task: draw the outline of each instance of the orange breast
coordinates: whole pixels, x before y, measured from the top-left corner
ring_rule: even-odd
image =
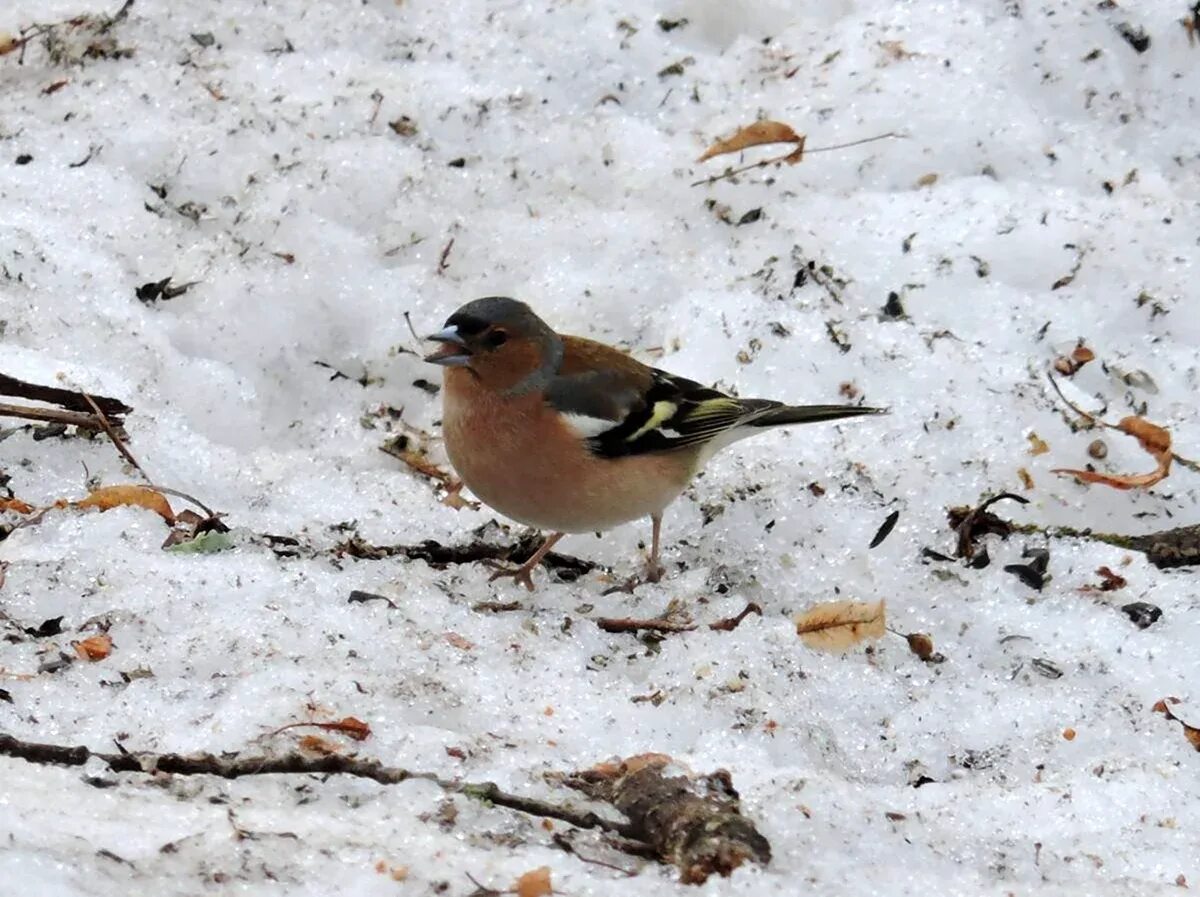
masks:
[[[500,397],[479,388],[469,370],[451,369],[445,375],[443,427],[447,450],[454,468],[470,490],[493,509],[517,521],[541,529],[574,533],[603,530],[662,510],[685,488],[693,473],[696,453],[688,451],[607,459],[591,455],[585,444],[537,394],[514,398]]]

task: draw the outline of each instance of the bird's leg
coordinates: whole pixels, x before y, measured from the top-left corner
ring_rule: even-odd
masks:
[[[640,577],[636,576],[631,577],[623,583],[606,589],[602,594],[606,595],[616,593],[632,594],[637,587],[641,585],[659,582],[666,571],[659,562],[661,535],[662,512],[651,514],[652,528],[652,542],[650,554],[647,560],[644,575]]]
[[[650,583],[658,583],[666,571],[659,562],[660,558],[660,539],[662,519],[662,511],[651,514],[652,528],[652,546],[646,569],[645,582]]]
[[[489,578],[489,582],[508,577],[523,585],[531,592],[535,589],[530,572],[539,566],[545,556],[558,541],[566,534],[562,532],[556,532],[551,534],[525,563],[515,568],[498,570]]]

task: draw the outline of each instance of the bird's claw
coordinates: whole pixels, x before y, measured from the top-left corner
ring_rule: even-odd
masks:
[[[486,561],[486,565],[493,568],[495,572],[488,579],[488,583],[504,578],[511,578],[517,583],[523,585],[530,593],[535,589],[531,574],[534,566],[527,564],[516,567],[510,567],[504,566],[494,561]]]
[[[655,584],[661,581],[666,572],[663,566],[649,561],[642,576],[632,576],[620,584],[609,587],[603,591],[602,595],[621,593],[632,595],[637,587],[648,584]]]

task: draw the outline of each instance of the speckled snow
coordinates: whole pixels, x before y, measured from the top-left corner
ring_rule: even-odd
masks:
[[[1065,388],[1112,421],[1136,408],[1171,430],[1180,454],[1199,456],[1197,270],[1200,54],[1181,25],[1187,3],[895,2],[289,2],[139,0],[112,36],[132,57],[53,66],[39,47],[0,58],[0,371],[125,398],[131,447],[154,478],[226,511],[240,547],[210,556],[163,553],[164,523],[148,511],[56,512],[0,542],[6,634],[63,615],[63,635],[0,643],[0,731],[41,742],[168,751],[288,750],[302,733],[265,734],[291,721],[359,716],[374,734],[346,751],[557,801],[575,798],[545,777],[620,755],[661,750],[702,773],[725,766],[775,855],[769,867],[709,882],[701,893],[763,895],[1159,894],[1200,883],[1198,754],[1151,705],[1167,694],[1200,703],[1200,608],[1193,577],[1106,545],[1053,541],[1048,585],[1037,593],[1002,568],[1043,538],[991,539],[989,568],[920,562],[921,549],[953,550],[944,508],[1010,489],[1032,500],[995,509],[1019,521],[1141,533],[1197,521],[1197,475],[1181,467],[1149,494],[1081,486],[1048,471],[1087,463],[1092,432],[1072,432],[1043,372],[1081,337],[1099,356]],[[468,298],[497,293],[523,297],[560,329],[614,342],[667,369],[752,396],[837,402],[844,382],[891,416],[767,435],[723,453],[666,516],[668,580],[629,596],[600,594],[637,567],[644,522],[561,546],[612,568],[565,584],[542,572],[532,597],[474,565],[435,570],[422,562],[330,560],[350,521],[369,543],[466,542],[493,514],[445,507],[427,482],[378,448],[390,434],[379,407],[402,409],[404,424],[437,434],[439,404],[413,381],[430,377],[402,316],[426,333]],[[558,850],[538,820],[455,797],[456,820],[438,816],[443,794],[427,783],[385,787],[350,778],[168,779],[0,760],[0,892],[37,895],[236,894],[465,895],[550,864],[556,889],[573,896],[691,893],[672,870],[615,853],[585,836],[580,851],[640,871],[631,879]],[[40,504],[135,478],[105,440],[45,439],[4,418],[0,466],[16,496]],[[815,601],[886,599],[895,630],[930,632],[946,663],[926,666],[896,636],[841,656],[801,646],[790,617]],[[906,134],[707,186],[691,186],[726,163],[693,161],[708,143],[761,116],[787,121],[819,148],[893,131]],[[729,634],[701,628],[653,644],[597,628],[599,615],[656,615],[674,598],[703,625],[758,601],[765,611]],[[30,676],[94,618],[110,621],[115,650],[105,661]],[[0,31],[114,8],[93,0],[15,1],[0,8]],[[1108,433],[1107,471],[1136,473],[1153,465],[1132,439]],[[322,554],[281,560],[251,533],[299,536]],[[167,276],[196,285],[177,298],[145,305],[134,289]],[[1164,617],[1142,632],[1118,608],[1131,600],[1157,604]],[[810,260],[844,282],[838,297],[795,276]],[[1104,564],[1129,579],[1117,593],[1081,593]],[[890,510],[900,523],[880,548],[866,546]],[[1116,29],[1125,22],[1152,38],[1141,54]],[[472,611],[479,601],[518,599],[521,611]],[[353,588],[387,595],[395,602],[346,603]],[[880,316],[894,290],[908,319]],[[409,868],[404,882],[375,870],[378,862]],[[1032,456],[1032,431],[1051,449]]]

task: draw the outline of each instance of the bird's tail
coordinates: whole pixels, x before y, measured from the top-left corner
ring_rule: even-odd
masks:
[[[860,416],[889,413],[889,409],[847,405],[820,405],[794,406],[780,405],[748,418],[743,425],[760,428],[831,421]]]

